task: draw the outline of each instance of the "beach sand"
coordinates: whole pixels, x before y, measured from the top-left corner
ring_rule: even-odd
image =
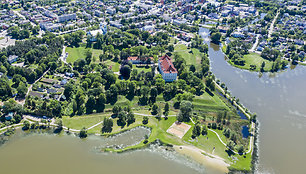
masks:
[[[211,154],[208,153],[196,147],[190,146],[174,146],[174,149],[179,153],[191,158],[192,159],[201,164],[213,170],[214,171],[209,171],[217,174],[218,173],[227,173],[230,171],[228,170],[229,164],[226,163],[224,159],[215,155]],[[206,154],[208,155],[203,155]]]

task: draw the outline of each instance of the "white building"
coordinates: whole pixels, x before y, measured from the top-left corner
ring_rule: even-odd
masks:
[[[103,35],[105,35],[107,32],[107,23],[103,22],[105,23],[100,23],[100,29],[87,32],[87,37],[91,39],[90,40],[91,42],[95,42],[97,40],[96,37],[98,34]]]
[[[74,13],[70,14],[67,14],[59,16],[58,17],[58,22],[63,22],[71,20],[76,20],[76,14]]]
[[[60,24],[55,24],[50,22],[46,22],[44,23],[40,23],[41,30],[42,29],[46,31],[54,31],[59,29],[63,26]]]
[[[177,71],[172,62],[172,59],[167,55],[160,57],[158,61],[158,64],[159,70],[163,78],[166,82],[172,82],[176,80],[177,78]]]
[[[106,11],[108,14],[112,15],[116,14],[116,9],[114,8],[107,8]]]

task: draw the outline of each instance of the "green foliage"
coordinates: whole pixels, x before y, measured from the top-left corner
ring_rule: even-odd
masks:
[[[180,111],[177,117],[177,120],[181,122],[185,122],[183,121],[187,122],[189,121],[192,113],[192,107],[193,107],[191,102],[190,101],[186,101],[184,99],[181,103],[180,107]]]
[[[86,138],[87,136],[87,131],[85,127],[84,127],[80,130],[79,137],[82,138]]]
[[[110,118],[104,118],[104,120],[102,126],[102,131],[101,129],[102,133],[107,133],[112,132],[113,122],[114,121]]]

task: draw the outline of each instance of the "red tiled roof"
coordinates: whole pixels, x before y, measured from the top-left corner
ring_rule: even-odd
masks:
[[[142,61],[146,61],[147,59],[151,59],[151,61],[153,61],[153,57],[144,57],[142,58],[138,56],[131,57],[131,56],[126,59],[129,61],[136,61],[137,60]]]
[[[137,57],[128,57],[128,60],[137,60],[139,58]]]
[[[177,71],[172,62],[172,59],[167,55],[160,57],[159,59],[162,71],[165,73],[177,73]]]

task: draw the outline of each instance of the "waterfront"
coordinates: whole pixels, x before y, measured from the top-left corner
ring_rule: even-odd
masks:
[[[289,68],[286,71],[273,74],[265,73],[262,76],[257,73],[239,69],[231,66],[225,61],[225,57],[219,46],[213,44],[209,44],[209,55],[211,62],[211,69],[215,76],[227,85],[233,96],[240,99],[240,103],[242,103],[251,111],[257,113],[260,124],[259,139],[259,173],[305,173],[306,167],[304,164],[306,152],[305,146],[306,142],[306,136],[305,132],[306,126],[306,112],[305,101],[306,93],[304,92],[306,87],[306,66],[300,66]],[[201,29],[200,34],[207,38],[208,29]]]

